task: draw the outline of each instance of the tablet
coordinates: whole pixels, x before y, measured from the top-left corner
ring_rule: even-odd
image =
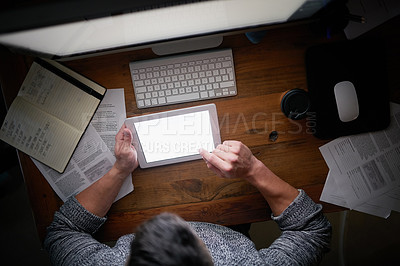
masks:
[[[210,152],[214,150],[221,141],[217,113],[215,104],[203,105],[152,114],[134,117],[126,119],[125,124],[133,133],[133,144],[137,151],[138,155],[138,161],[141,168],[146,168],[200,159],[199,149],[202,148]]]

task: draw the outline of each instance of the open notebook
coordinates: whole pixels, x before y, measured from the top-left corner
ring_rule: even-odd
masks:
[[[103,87],[77,73],[54,61],[37,59],[33,63],[20,89],[7,114],[0,131],[0,139],[61,173],[65,168],[106,91]]]

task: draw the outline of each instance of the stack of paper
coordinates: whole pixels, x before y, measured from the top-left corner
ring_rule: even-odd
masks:
[[[114,154],[115,136],[124,122],[126,115],[124,93],[124,89],[112,89],[108,90],[85,133],[79,143],[66,169],[62,174],[32,158],[35,164],[57,194],[64,202],[70,197],[77,194],[92,184],[108,172],[111,168],[116,160]],[[132,181],[132,177],[130,174],[126,179],[120,191],[115,200],[116,201],[133,191],[134,187]]]
[[[330,170],[321,196],[320,200],[326,202],[385,218],[389,217],[391,210],[400,212],[400,104],[391,103],[391,124],[387,129],[380,131],[349,136],[336,139],[321,147],[320,150]]]

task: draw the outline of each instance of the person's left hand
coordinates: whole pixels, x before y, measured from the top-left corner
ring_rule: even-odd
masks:
[[[128,176],[128,175],[135,170],[138,165],[137,156],[137,152],[132,144],[132,132],[127,128],[124,123],[121,128],[117,134],[115,138],[116,141],[114,150],[116,158],[117,159],[114,166],[122,175],[124,177]]]

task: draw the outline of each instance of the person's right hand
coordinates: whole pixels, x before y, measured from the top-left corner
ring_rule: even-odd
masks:
[[[257,166],[259,161],[253,155],[249,148],[245,145],[239,141],[229,140],[230,141],[225,141],[221,144],[211,153],[210,153],[203,149],[200,149],[200,154],[206,162],[208,168],[215,172],[218,176],[229,178],[243,178],[248,179],[254,175]]]
[[[258,189],[267,201],[272,211],[276,216],[282,213],[298,195],[299,191],[278,177],[267,167],[253,155],[249,148],[239,141],[224,141],[223,144],[218,145],[216,149],[211,153],[203,149],[200,149],[200,154],[206,162],[208,168],[215,172],[218,176],[229,178],[243,178]]]

